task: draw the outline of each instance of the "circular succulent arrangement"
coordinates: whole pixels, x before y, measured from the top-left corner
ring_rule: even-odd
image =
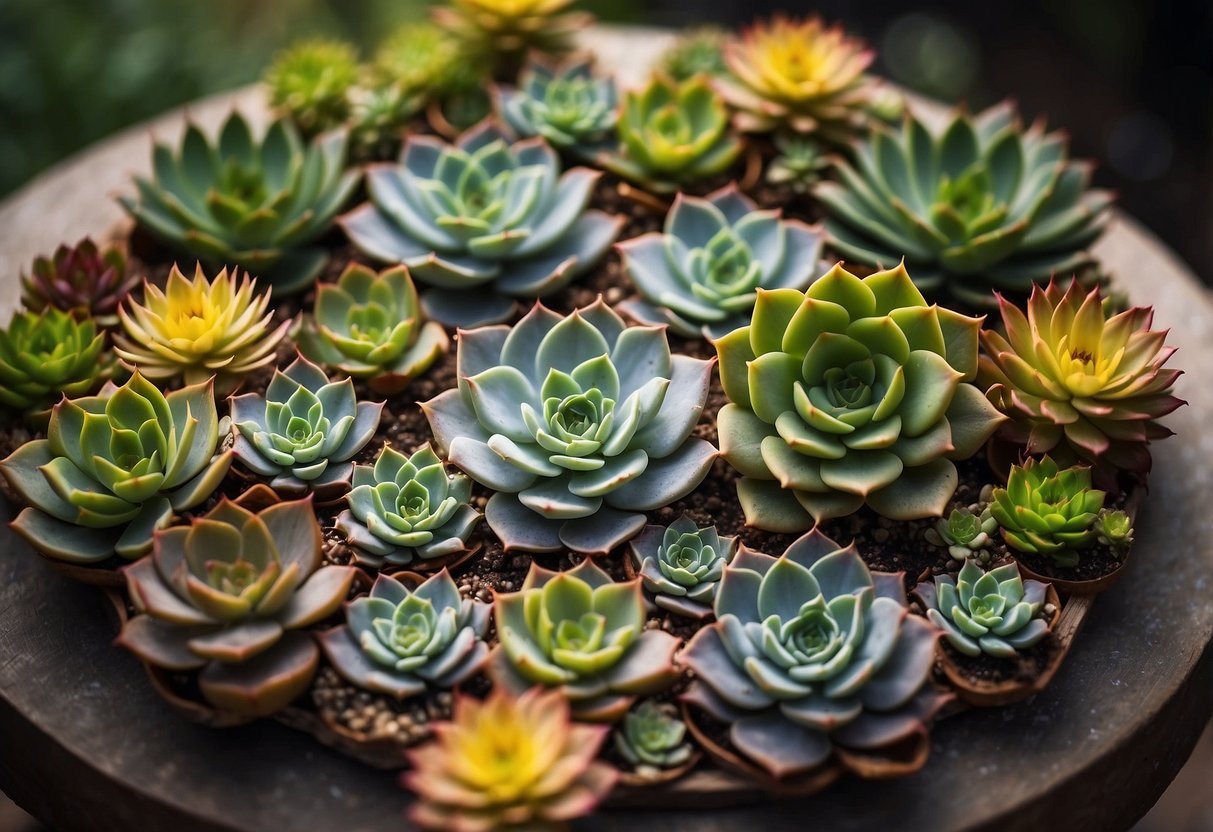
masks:
[[[0,396],[11,453],[0,465],[18,534],[71,577],[110,588],[126,612],[118,642],[147,665],[160,693],[184,713],[221,724],[277,715],[374,764],[404,768],[416,822],[435,829],[549,828],[586,813],[616,790],[699,790],[704,766],[742,791],[813,792],[840,776],[895,777],[919,770],[930,752],[930,725],[953,701],[988,707],[1021,700],[1048,684],[1096,594],[1118,576],[1132,545],[1134,512],[1180,374],[1148,308],[1123,306],[1090,247],[1108,224],[1110,198],[1041,122],[1026,129],[1009,104],[935,123],[869,73],[873,52],[856,38],[815,18],[761,22],[743,34],[697,30],[675,43],[645,86],[624,90],[572,44],[586,17],[564,0],[455,0],[427,24],[409,24],[364,66],[348,44],[308,40],[279,57],[265,76],[277,117],[260,136],[235,112],[214,136],[191,124],[178,147],[156,144],[150,171],[121,202],[137,225],[130,239],[102,248],[87,239],[37,259],[22,280],[22,309],[0,333]],[[333,705],[362,697],[370,714]]]

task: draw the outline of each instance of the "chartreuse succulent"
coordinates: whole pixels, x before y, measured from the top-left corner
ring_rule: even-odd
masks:
[[[649,699],[642,702],[626,714],[614,731],[613,738],[615,750],[640,775],[651,775],[684,765],[692,758],[693,750],[686,738],[687,727],[680,717],[677,708],[670,703],[662,703]]]
[[[1067,290],[1056,284],[1034,289],[1025,313],[1005,300],[1000,300],[1004,335],[991,329],[983,331],[979,378],[994,405],[1011,418],[1000,435],[1025,447],[1030,454],[1048,453],[1064,464],[1082,460],[1095,465],[1097,473],[1110,475],[1122,469],[1144,477],[1151,468],[1149,442],[1173,434],[1156,420],[1185,403],[1172,393],[1181,371],[1164,367],[1176,349],[1165,345],[1166,331],[1150,329],[1154,310],[1139,307],[1113,314],[1107,309],[1098,289],[1088,292],[1072,282]]]
[[[1006,488],[994,488],[991,511],[1007,544],[1019,552],[1046,556],[1060,566],[1073,567],[1079,562],[1078,549],[1088,546],[1096,539],[1095,525],[1104,502],[1105,492],[1092,488],[1091,470],[1087,465],[1061,469],[1049,456],[1039,459],[1030,459],[1011,468]]]
[[[714,526],[699,528],[688,516],[684,515],[667,527],[648,525],[629,545],[633,565],[657,606],[681,616],[697,619],[709,617],[724,567],[731,561],[737,550],[737,538],[719,535]]]
[[[515,73],[529,51],[557,57],[573,49],[575,34],[594,20],[591,14],[566,11],[574,0],[451,0],[450,5],[433,9],[434,20],[452,34],[462,47],[461,55],[489,66],[492,71],[507,76]]]
[[[1133,544],[1133,528],[1132,519],[1129,514],[1122,510],[1112,510],[1104,509],[1100,513],[1094,525],[1094,529],[1098,542],[1113,549],[1117,553],[1124,553]]]
[[[758,289],[804,289],[820,274],[821,232],[799,221],[781,219],[777,211],[761,210],[733,184],[702,199],[679,194],[666,218],[663,233],[650,233],[618,244],[625,270],[641,295],[621,303],[620,309],[645,323],[670,325],[671,330],[685,337],[718,338],[749,322]]]
[[[610,77],[595,77],[590,57],[583,57],[563,65],[552,65],[540,60],[531,60],[519,76],[517,89],[498,89],[498,106],[501,116],[512,130],[522,137],[541,136],[554,147],[583,156],[591,156],[612,133],[617,119],[617,94],[614,79]]]
[[[621,145],[619,151],[599,153],[598,163],[620,176],[656,193],[672,193],[682,187],[696,184],[725,172],[740,155],[741,142],[731,133],[726,105],[704,76],[697,76],[681,83],[656,73],[644,88],[626,92],[616,128]]]
[[[705,75],[715,77],[726,77],[729,73],[723,55],[725,46],[731,37],[726,30],[718,26],[708,25],[684,31],[661,57],[659,67],[667,75],[676,81],[685,81],[697,75]]]
[[[449,349],[449,339],[440,323],[424,320],[415,286],[406,268],[399,266],[378,273],[360,264],[351,263],[335,283],[319,283],[312,315],[305,319],[299,338],[300,350],[311,359],[355,378],[366,379],[371,389],[384,394],[398,393]]]
[[[22,304],[32,311],[40,311],[52,307],[93,319],[98,327],[111,327],[118,323],[117,309],[139,282],[138,275],[128,272],[125,255],[116,247],[99,249],[91,239],[85,238],[71,247],[60,245],[51,257],[36,257],[28,275],[22,274]]]
[[[1068,160],[1064,136],[1046,133],[1041,122],[1024,131],[1012,107],[1004,103],[974,117],[958,110],[942,133],[932,131],[925,122],[909,114],[899,129],[878,128],[854,155],[854,162],[839,162],[837,181],[821,182],[813,193],[825,205],[830,245],[850,262],[885,268],[903,259],[923,291],[942,290],[969,303],[988,307],[995,301],[991,289],[1026,294],[1036,282],[1047,282],[1054,274],[1095,279],[1097,269],[1087,247],[1098,238],[1107,222],[1112,194],[1089,188],[1091,165]]]
[[[726,569],[715,602],[716,622],[698,631],[679,658],[697,677],[682,699],[728,728],[728,739],[736,750],[774,779],[793,777],[812,771],[827,762],[835,748],[865,754],[910,742],[925,743],[926,723],[942,701],[927,683],[934,659],[937,631],[921,617],[908,615],[901,574],[871,573],[853,546],[843,549],[815,530],[798,539],[778,558],[743,548]]]
[[[350,94],[358,83],[360,71],[357,50],[348,42],[319,38],[295,43],[277,55],[264,75],[271,106],[288,115],[304,135],[313,136],[342,125],[350,116]]]
[[[482,702],[468,696],[457,696],[451,722],[434,724],[434,741],[408,753],[412,768],[402,776],[402,784],[418,797],[409,807],[409,818],[420,826],[440,832],[493,832],[497,830],[534,830],[559,829],[566,822],[589,813],[612,789],[618,772],[595,758],[610,729],[571,722],[568,702],[558,693],[535,688],[517,697],[497,688]]]
[[[323,500],[338,498],[348,490],[353,469],[352,459],[370,440],[377,430],[383,403],[357,402],[353,382],[348,378],[332,383],[318,367],[300,355],[284,372],[276,370],[265,394],[250,393],[231,398],[231,412],[235,438],[233,449],[236,458],[253,474],[271,478],[270,487],[282,496],[297,496],[310,492]]]
[[[117,554],[130,560],[146,554],[152,547],[153,530],[167,526],[174,513],[196,507],[212,494],[230,467],[231,451],[218,452],[221,427],[209,381],[163,394],[137,371],[126,383],[95,396],[60,402],[51,410],[47,438],[28,442],[0,464],[0,472],[27,506],[15,520],[12,527],[42,553],[53,558],[81,564],[99,563]]]
[[[945,639],[962,654],[975,657],[984,654],[1008,660],[1039,643],[1051,630],[1044,614],[1047,585],[1035,580],[1022,580],[1017,564],[1013,562],[986,572],[972,560],[967,560],[955,578],[949,575],[937,575],[932,582],[921,582],[914,592],[925,605],[927,618],[942,631]]]
[[[778,153],[768,165],[765,172],[766,181],[774,185],[784,185],[796,193],[807,193],[820,179],[831,162],[818,143],[812,138],[793,134],[777,134],[774,141]]]
[[[517,694],[534,685],[563,690],[579,719],[604,722],[616,720],[628,710],[638,696],[654,694],[670,686],[679,675],[671,659],[680,642],[675,636],[658,629],[645,629],[646,613],[640,579],[617,584],[588,557],[570,571],[554,572],[533,563],[520,591],[495,595],[494,614],[499,643],[490,660],[490,672],[495,683]]]
[[[280,296],[305,289],[316,279],[329,257],[324,247],[312,244],[325,232],[357,186],[358,173],[345,170],[347,135],[336,130],[306,144],[288,118],[275,120],[261,139],[254,138],[247,120],[233,111],[212,143],[198,127],[190,124],[178,152],[157,142],[152,155],[153,171],[151,179],[135,178],[139,198],[121,197],[121,205],[142,226],[179,254],[195,257],[214,267],[241,267],[264,281]]]
[[[804,531],[816,520],[850,514],[865,504],[891,520],[940,516],[958,485],[955,461],[975,455],[1003,419],[972,383],[977,371],[977,332],[981,321],[937,306],[928,306],[902,266],[861,279],[837,265],[803,292],[792,289],[759,291],[751,324],[716,340],[722,384],[729,403],[718,412],[721,455],[743,475],[736,487],[748,524],[773,531]]]
[[[484,640],[489,621],[490,605],[461,598],[457,586],[444,569],[412,589],[396,578],[380,573],[368,595],[353,600],[346,606],[346,624],[324,632],[319,639],[326,656],[340,675],[359,688],[403,699],[434,690],[449,690],[476,673],[488,657],[489,649]]]
[[[708,442],[691,436],[706,401],[712,362],[671,353],[662,327],[625,327],[622,319],[599,300],[564,317],[537,304],[515,327],[486,327],[460,333],[457,357],[458,385],[422,405],[439,448],[470,477],[495,492],[486,506],[486,521],[508,550],[547,552],[568,548],[581,553],[606,553],[640,531],[645,521],[643,512],[666,506],[690,493],[706,475],[717,452]]]
[[[45,423],[50,406],[64,396],[71,398],[95,392],[109,377],[113,362],[105,355],[106,337],[90,317],[79,318],[55,307],[49,307],[40,312],[22,311],[15,314],[6,329],[0,330],[0,410],[9,410],[25,416],[34,423]]]
[[[123,332],[115,335],[115,353],[129,369],[137,369],[151,380],[162,383],[181,378],[185,384],[196,384],[214,376],[217,388],[223,393],[237,387],[248,374],[274,363],[278,346],[288,332],[290,320],[273,327],[268,292],[256,293],[256,281],[223,269],[209,281],[200,264],[191,280],[173,266],[164,289],[145,281],[143,302],[130,301],[118,310]]]
[[[317,668],[320,654],[311,636],[300,631],[334,615],[344,600],[357,570],[349,566],[321,566],[322,534],[309,499],[274,504],[257,512],[224,497],[212,510],[188,524],[156,532],[153,555],[124,569],[130,598],[139,613],[126,623],[117,641],[150,665],[174,673],[196,671],[200,692],[209,703],[223,710],[264,717],[286,706],[307,688]],[[263,503],[258,487],[250,494]]]
[[[430,287],[421,298],[427,317],[449,324],[467,326],[504,320],[514,311],[516,298],[531,299],[555,292],[598,261],[614,241],[623,219],[585,208],[601,173],[578,167],[561,174],[557,155],[541,138],[510,144],[496,127],[487,122],[463,134],[452,146],[428,136],[409,136],[398,164],[373,166],[366,175],[370,199],[340,220],[353,245],[374,260],[406,264],[414,278]]]
[[[353,547],[359,562],[375,567],[411,565],[420,566],[426,562],[467,552],[469,538],[481,516],[469,504],[471,481],[463,474],[448,475],[444,464],[427,444],[408,457],[385,444],[373,465],[354,465],[351,491],[347,496],[349,507],[338,516],[335,524]]]
[[[990,559],[989,548],[998,529],[998,524],[988,506],[975,505],[965,508],[956,508],[945,518],[938,519],[933,526],[925,531],[925,538],[933,545],[947,549],[952,558],[959,561],[976,559],[984,563]]]

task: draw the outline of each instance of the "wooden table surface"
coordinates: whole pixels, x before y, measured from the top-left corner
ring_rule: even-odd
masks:
[[[1136,302],[1156,305],[1156,325],[1172,328],[1171,343],[1182,347],[1173,363],[1189,369],[1178,390],[1190,403],[1167,420],[1179,436],[1156,446],[1152,490],[1141,512],[1136,546],[1122,581],[1097,601],[1085,629],[1050,689],[1032,701],[1010,708],[961,714],[936,726],[930,763],[914,777],[888,782],[845,780],[821,795],[787,803],[756,795],[753,807],[670,812],[606,811],[576,825],[585,831],[660,828],[668,832],[896,829],[904,830],[1017,829],[1111,830],[1127,828],[1152,805],[1181,766],[1213,709],[1213,512],[1207,503],[1213,494],[1213,391],[1209,369],[1213,348],[1213,305],[1184,264],[1130,218],[1117,216],[1096,251]],[[5,528],[0,533],[0,788],[55,829],[193,832],[197,830],[401,830],[407,797],[389,773],[367,769],[278,724],[268,723],[221,731],[183,722],[156,697],[134,658],[112,644],[114,633],[100,592],[62,579]],[[110,198],[149,164],[150,136],[173,139],[184,121],[180,111],[112,139],[57,167],[0,206],[0,317],[16,306],[18,273],[36,255],[88,233],[104,237],[122,216]],[[596,30],[593,47],[629,81],[640,77],[667,37],[648,30]],[[262,112],[258,91],[212,98],[187,109],[194,121],[212,129],[236,102],[250,115]],[[12,519],[14,508],[0,500],[0,519]]]

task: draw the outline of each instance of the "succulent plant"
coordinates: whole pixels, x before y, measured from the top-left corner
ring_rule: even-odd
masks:
[[[422,405],[439,448],[462,470],[495,493],[486,506],[486,521],[508,550],[606,553],[640,531],[646,511],[666,506],[690,493],[706,475],[717,452],[708,442],[690,436],[703,410],[713,362],[671,354],[662,327],[628,327],[601,299],[564,317],[537,304],[515,327],[495,326],[460,332],[457,357],[458,389],[448,390]]]
[[[818,229],[796,220],[783,220],[777,211],[761,210],[733,184],[702,199],[679,194],[665,220],[664,233],[651,233],[617,244],[625,270],[641,295],[627,300],[618,307],[641,322],[668,325],[674,332],[687,338],[718,338],[749,322],[758,289],[792,288],[804,290],[820,272],[821,235]]]
[[[794,134],[777,134],[774,141],[778,153],[770,162],[765,172],[766,181],[774,185],[787,185],[794,193],[807,193],[819,180],[830,163],[830,159],[825,155],[817,142],[811,138]]]
[[[729,72],[722,53],[731,36],[723,27],[708,25],[685,30],[662,55],[658,65],[663,72],[675,81],[684,81],[700,74],[715,77],[727,77]]]
[[[807,773],[826,763],[835,748],[868,754],[915,739],[925,742],[925,724],[943,701],[927,684],[934,660],[937,630],[920,617],[908,615],[901,574],[871,573],[853,546],[842,549],[815,529],[797,540],[778,558],[743,548],[726,569],[715,602],[716,622],[698,631],[679,658],[697,677],[682,699],[728,727],[728,738],[736,750],[777,780]]]
[[[153,531],[168,525],[174,512],[194,508],[209,497],[226,474],[232,455],[230,451],[218,452],[221,426],[209,381],[164,394],[137,372],[121,387],[104,389],[98,396],[62,401],[51,410],[47,438],[26,443],[0,464],[0,472],[27,505],[12,525],[34,548],[51,558],[82,564],[99,563],[115,555],[134,560],[151,550]]]
[[[231,412],[235,438],[233,449],[236,458],[255,475],[273,478],[269,487],[282,496],[298,496],[309,492],[326,501],[340,496],[348,490],[353,469],[352,459],[372,438],[378,427],[383,403],[357,402],[353,382],[348,378],[331,383],[319,367],[300,355],[284,372],[276,370],[265,394],[250,393],[231,398]]]
[[[256,293],[256,281],[222,269],[209,281],[199,264],[191,281],[173,265],[164,289],[145,281],[143,304],[130,300],[118,310],[123,332],[114,336],[115,352],[128,369],[138,369],[146,378],[159,382],[182,378],[185,384],[197,384],[214,376],[219,392],[230,392],[253,372],[274,363],[278,345],[286,335],[291,321],[272,326],[273,310],[268,310],[269,292]]]
[[[1094,531],[1098,542],[1109,547],[1118,554],[1125,553],[1133,543],[1133,528],[1132,519],[1129,514],[1122,510],[1114,510],[1104,509],[1100,511],[1094,526]]]
[[[49,415],[48,408],[62,397],[76,397],[96,391],[109,378],[112,362],[105,353],[106,337],[91,318],[80,319],[56,307],[48,307],[39,312],[23,311],[15,314],[6,329],[0,331],[0,410],[6,409],[24,415],[34,423],[43,423]]]
[[[31,311],[41,311],[49,307],[72,312],[82,317],[92,317],[98,327],[112,327],[118,323],[117,308],[140,281],[138,276],[128,272],[125,255],[113,246],[100,251],[90,238],[84,238],[73,246],[60,245],[51,257],[36,257],[28,275],[22,274],[22,303]]]
[[[971,382],[976,376],[978,319],[927,304],[902,266],[861,279],[837,265],[804,293],[791,289],[759,291],[751,324],[716,340],[723,389],[730,402],[718,412],[721,455],[743,475],[736,488],[749,525],[774,531],[804,531],[816,520],[849,514],[866,504],[889,519],[907,519],[940,516],[959,483],[954,461],[971,457],[1004,419]]]
[[[848,36],[840,26],[827,27],[818,16],[796,20],[778,15],[769,22],[759,22],[744,32],[742,38],[725,43],[723,55],[732,77],[718,81],[718,87],[735,112],[734,123],[742,132],[769,132],[777,129],[811,135],[839,145],[866,130],[871,120],[868,113],[875,100],[877,84],[865,72],[875,55],[861,40]]]
[[[645,700],[625,714],[613,735],[615,751],[641,775],[655,773],[685,765],[692,758],[693,750],[686,738],[687,727],[672,704]]]
[[[973,505],[967,508],[954,508],[947,518],[939,518],[932,527],[926,530],[925,537],[934,546],[947,548],[952,558],[960,562],[973,558],[985,563],[991,558],[988,549],[993,543],[993,535],[997,532],[998,524],[988,506]]]
[[[565,692],[578,719],[603,722],[616,720],[630,708],[637,696],[654,694],[670,686],[679,675],[671,659],[681,640],[659,629],[645,629],[646,611],[640,579],[618,584],[588,557],[572,569],[561,573],[532,564],[520,591],[495,594],[494,614],[499,642],[490,659],[489,671],[495,683],[517,694],[536,684]]]
[[[223,498],[215,507],[186,526],[176,526],[156,533],[153,555],[124,569],[130,598],[140,613],[126,622],[117,641],[148,664],[172,672],[198,672],[198,687],[206,700],[220,709],[262,717],[283,708],[306,689],[318,667],[319,655],[314,640],[301,630],[332,616],[344,601],[357,570],[349,566],[322,566],[322,536],[310,499],[272,504],[259,511],[250,510],[244,502],[265,502],[261,487],[236,502]]]
[[[385,444],[373,465],[354,465],[352,487],[347,497],[349,508],[337,516],[336,525],[353,547],[359,562],[377,568],[406,565],[452,556],[467,551],[469,538],[481,515],[469,506],[471,481],[462,474],[448,475],[442,462],[427,443],[408,458]]]
[[[120,197],[121,206],[142,226],[174,250],[215,266],[242,267],[270,285],[278,296],[300,291],[311,285],[329,259],[324,247],[309,245],[322,235],[356,188],[359,174],[345,169],[348,136],[341,130],[328,133],[305,145],[289,118],[276,119],[260,141],[254,138],[248,122],[237,112],[231,113],[213,144],[195,125],[189,125],[178,153],[158,142],[153,150],[153,178],[135,178],[139,198]]]
[[[1042,617],[1048,585],[1035,580],[1022,580],[1017,564],[1013,562],[986,572],[972,560],[967,560],[955,578],[949,575],[936,575],[933,582],[921,582],[914,592],[925,606],[927,618],[942,631],[945,639],[962,654],[975,657],[984,654],[1009,660],[1039,643],[1050,631],[1049,622]]]
[[[351,93],[351,104],[350,155],[353,160],[360,162],[378,162],[393,159],[399,154],[407,122],[422,109],[426,101],[420,95],[406,90],[399,84],[385,84],[369,87],[360,87]]]
[[[629,543],[630,556],[646,590],[651,593],[657,606],[681,616],[703,620],[712,613],[712,606],[724,568],[733,558],[737,549],[737,538],[719,535],[714,526],[701,529],[684,514],[668,527],[649,525]]]
[[[447,30],[429,21],[408,21],[392,31],[381,43],[375,53],[370,70],[372,87],[395,85],[407,94],[417,96],[422,100],[440,98],[452,92],[483,83],[483,68],[468,56],[459,43]]]
[[[335,283],[319,283],[312,316],[305,319],[299,338],[300,350],[312,360],[356,378],[366,379],[372,390],[387,395],[398,393],[449,349],[449,339],[440,323],[423,320],[416,289],[405,267],[395,267],[378,273],[360,264],[351,263]]]
[[[1080,561],[1077,549],[1090,544],[1096,537],[1095,525],[1104,502],[1105,492],[1092,488],[1091,468],[1084,466],[1076,466],[1060,470],[1056,462],[1047,456],[1041,459],[1030,459],[1011,468],[1006,488],[994,488],[991,511],[1007,544],[1020,552],[1047,556],[1060,566],[1073,567]]]
[[[656,193],[672,193],[682,187],[698,183],[725,172],[740,155],[741,143],[730,131],[728,112],[724,102],[703,75],[680,83],[656,73],[643,89],[626,92],[616,128],[621,145],[619,152],[603,151],[597,158],[601,166]]]
[[[593,156],[612,132],[617,119],[617,94],[614,79],[610,77],[594,77],[591,57],[582,57],[561,66],[533,59],[526,66],[519,77],[517,89],[497,89],[498,110],[502,118],[515,133],[523,137],[541,136],[554,147],[588,157]]]
[[[496,73],[510,77],[515,72],[529,51],[558,56],[572,50],[575,33],[593,22],[593,16],[583,12],[565,12],[574,0],[451,0],[450,7],[440,7],[433,10],[434,20],[450,32],[462,46],[461,53],[474,61],[485,62]]]
[[[402,783],[419,798],[409,808],[410,819],[422,827],[443,832],[485,832],[508,829],[551,829],[590,812],[615,784],[617,771],[594,758],[607,736],[608,728],[570,722],[568,702],[558,693],[535,688],[515,698],[498,688],[482,703],[469,696],[457,696],[451,721],[434,725],[434,741],[408,753],[413,768],[402,776]]]
[[[342,125],[350,115],[350,93],[358,82],[360,71],[357,50],[349,43],[338,40],[318,38],[297,42],[277,55],[264,76],[271,106],[288,116],[305,136],[313,136]]]
[[[359,688],[403,699],[432,690],[449,690],[477,672],[488,657],[489,649],[484,640],[489,621],[490,605],[461,598],[456,584],[444,568],[413,589],[391,576],[379,574],[369,594],[351,601],[346,608],[346,623],[320,634],[319,640],[326,656],[340,675]]]
[[[1152,309],[1136,307],[1113,315],[1105,310],[1098,288],[1088,293],[1072,281],[1067,291],[1052,281],[1047,288],[1034,288],[1025,314],[1005,299],[999,299],[1006,337],[992,329],[983,330],[979,379],[993,404],[1010,417],[1000,436],[1026,447],[1029,454],[1049,453],[1063,463],[1082,460],[1095,465],[1097,474],[1126,470],[1143,477],[1151,468],[1149,441],[1170,436],[1172,432],[1156,420],[1185,403],[1172,392],[1180,371],[1163,367],[1176,350],[1164,345],[1167,331],[1151,330]]]
[[[908,115],[899,130],[879,128],[858,149],[852,162],[838,162],[838,181],[820,182],[813,192],[826,208],[826,228],[831,246],[851,262],[884,268],[903,259],[923,291],[944,290],[963,301],[983,307],[994,304],[992,289],[1025,293],[1037,282],[1048,281],[1052,275],[1080,274],[1085,280],[1096,278],[1095,262],[1086,249],[1101,234],[1109,216],[1110,192],[1090,189],[1091,165],[1067,160],[1064,136],[1046,133],[1041,122],[1024,131],[1011,105],[1002,103],[974,117],[958,110],[942,133],[932,132],[923,121]]]
[[[561,175],[556,153],[539,138],[510,144],[495,126],[487,122],[463,134],[452,146],[430,136],[409,136],[397,165],[373,165],[366,176],[371,200],[344,216],[340,221],[354,246],[375,260],[406,264],[415,279],[430,286],[421,299],[428,318],[465,327],[504,320],[515,310],[515,298],[535,298],[557,291],[598,261],[614,241],[623,220],[585,209],[600,174],[585,168],[574,168]]]

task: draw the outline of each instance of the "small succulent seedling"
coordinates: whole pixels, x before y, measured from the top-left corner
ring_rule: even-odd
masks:
[[[1105,509],[1100,512],[1094,527],[1097,540],[1102,544],[1108,546],[1119,555],[1123,555],[1133,543],[1133,529],[1132,518],[1124,510],[1111,510]]]
[[[1017,565],[1013,562],[986,572],[972,560],[967,560],[955,578],[949,575],[937,575],[932,582],[920,583],[914,592],[925,606],[927,618],[941,630],[949,643],[962,654],[975,657],[983,654],[1006,659],[1013,659],[1045,638],[1051,630],[1045,616],[1047,585],[1038,581],[1022,579]]]
[[[692,745],[686,739],[687,728],[674,704],[645,700],[625,714],[613,733],[614,748],[623,759],[632,766],[635,773],[643,777],[651,777],[686,764],[693,755]]]
[[[701,529],[686,514],[667,527],[649,525],[628,544],[634,567],[657,606],[681,616],[702,620],[711,615],[714,600],[724,568],[732,559],[737,549],[737,538],[719,535],[714,526]]]
[[[660,69],[674,81],[685,81],[700,74],[715,77],[726,77],[730,74],[724,58],[724,49],[730,38],[729,32],[719,26],[707,25],[683,31],[669,48],[663,53],[659,62]]]
[[[765,177],[768,182],[774,185],[784,185],[796,193],[807,193],[821,178],[829,164],[829,160],[816,140],[811,138],[794,134],[778,134],[774,140],[778,153],[767,166]]]
[[[993,537],[999,526],[988,506],[974,505],[969,507],[955,509],[945,518],[940,518],[924,534],[928,542],[935,546],[947,548],[952,558],[962,562],[972,558],[984,563],[989,562],[991,555],[989,548],[993,542]]]

